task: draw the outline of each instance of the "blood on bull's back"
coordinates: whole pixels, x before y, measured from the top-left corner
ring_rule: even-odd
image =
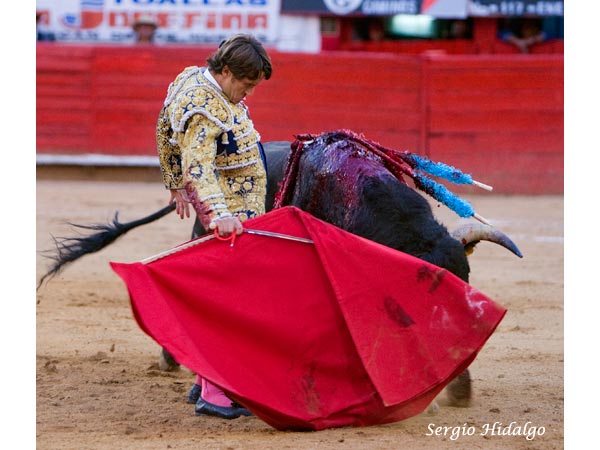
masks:
[[[332,141],[325,139],[316,139],[302,149],[294,188],[286,203],[298,207],[320,219],[355,234],[420,258],[447,269],[462,279],[468,281],[469,267],[463,246],[451,236],[447,229],[435,219],[429,204],[418,192],[387,170],[381,159],[363,148],[359,143],[343,139]]]

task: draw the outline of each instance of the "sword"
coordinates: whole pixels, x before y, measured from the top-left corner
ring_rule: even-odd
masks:
[[[233,247],[235,239],[235,234],[232,234],[233,238],[227,237],[222,239],[217,233],[216,229],[214,234],[209,235],[195,239],[176,247],[162,252],[139,261],[143,264],[147,264],[182,250],[216,238],[222,240],[231,240],[230,246]],[[310,239],[291,235],[268,231],[244,228],[243,231],[251,234],[277,238],[305,243],[314,244],[314,242]]]
[[[314,243],[311,239],[299,237],[291,235],[274,232],[272,232],[261,230],[250,229],[244,228],[244,232],[248,232],[250,234],[260,235],[265,236],[278,238],[290,240],[300,242],[313,244]]]

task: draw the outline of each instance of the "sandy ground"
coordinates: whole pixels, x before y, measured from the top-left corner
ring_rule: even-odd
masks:
[[[474,378],[474,402],[470,408],[449,408],[440,397],[441,408],[436,415],[423,414],[399,423],[373,427],[333,429],[316,432],[279,432],[253,416],[230,421],[194,416],[193,407],[184,401],[194,376],[186,369],[168,373],[157,370],[159,346],[139,329],[132,316],[125,286],[108,265],[109,261],[131,262],[148,257],[189,239],[192,222],[172,215],[132,231],[101,252],[83,257],[37,291],[36,321],[37,385],[37,449],[77,450],[86,449],[352,449],[489,449],[544,450],[563,449],[563,290],[563,197],[505,197],[486,194],[465,196],[478,212],[511,236],[525,255],[522,260],[489,243],[480,244],[471,259],[471,284],[509,309],[505,318],[470,368]],[[131,221],[155,211],[164,205],[169,197],[159,183],[37,180],[36,269],[39,278],[50,264],[38,251],[52,248],[51,236],[73,236],[73,232],[66,222],[89,224],[108,221],[118,209],[121,221]],[[435,205],[435,213],[451,229],[461,221],[444,207]],[[497,435],[512,423],[512,431],[519,427],[524,435]],[[446,434],[435,435],[436,427],[449,427]]]

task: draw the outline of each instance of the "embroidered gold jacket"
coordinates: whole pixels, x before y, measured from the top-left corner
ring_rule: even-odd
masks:
[[[159,114],[156,131],[157,146],[164,183],[167,189],[184,189],[202,224],[207,229],[218,218],[234,215],[242,221],[265,213],[266,175],[260,137],[248,115],[247,107],[243,102],[232,104],[221,91],[203,75],[203,69],[193,66],[183,70],[169,86],[164,105]]]

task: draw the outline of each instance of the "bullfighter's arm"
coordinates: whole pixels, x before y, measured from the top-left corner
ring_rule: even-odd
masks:
[[[223,192],[219,185],[217,171],[215,164],[215,158],[217,150],[217,140],[222,131],[216,124],[201,114],[194,114],[189,120],[185,131],[180,142],[182,161],[183,186],[192,205],[205,229],[210,229],[216,220],[226,217],[231,217],[232,215],[227,206]]]
[[[181,152],[178,146],[174,145],[171,141],[172,133],[167,111],[166,107],[163,107],[159,114],[156,129],[156,140],[160,166],[164,184],[166,188],[171,190],[183,188],[183,183],[181,169]]]

